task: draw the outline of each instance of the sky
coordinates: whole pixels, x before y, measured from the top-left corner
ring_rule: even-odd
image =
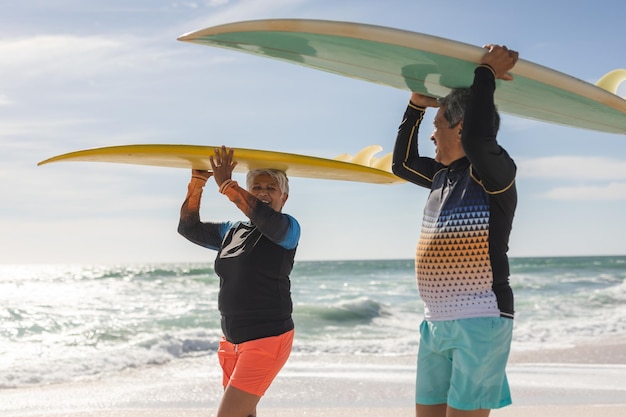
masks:
[[[37,163],[54,155],[94,147],[140,143],[222,145],[331,157],[375,144],[383,146],[381,155],[391,151],[410,92],[242,53],[177,41],[177,37],[193,30],[236,21],[272,18],[308,18],[366,23],[429,34],[479,46],[494,42],[518,51],[521,58],[593,83],[612,69],[626,68],[626,3],[609,0],[584,1],[528,0],[511,4],[500,1],[241,0],[171,1],[146,0],[2,0],[0,27],[0,264],[66,263],[212,262],[216,254],[194,245],[177,234],[178,216],[190,175],[187,170],[117,164],[68,162],[37,167]],[[499,141],[517,162],[519,202],[511,234],[509,256],[550,256],[626,255],[626,136],[596,132],[503,115]],[[410,184],[382,185],[292,177],[290,197],[283,211],[299,219],[303,232],[295,261],[357,259],[413,259],[428,190]],[[243,216],[210,182],[205,191],[201,211],[202,220],[243,220]],[[428,138],[432,130],[432,109],[421,128],[422,152],[431,156],[434,149]],[[626,97],[625,82],[617,92]]]

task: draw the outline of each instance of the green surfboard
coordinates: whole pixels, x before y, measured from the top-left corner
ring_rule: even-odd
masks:
[[[377,26],[346,22],[292,19],[273,19],[231,23],[191,32],[178,38],[183,41],[235,50],[274,59],[281,60],[341,75],[437,97],[445,96],[452,88],[470,86],[474,69],[485,51],[480,47],[424,34]],[[604,132],[626,134],[626,101],[614,93],[626,76],[626,70],[613,71],[602,84],[612,91],[540,65],[520,59],[512,71],[513,81],[497,81],[496,102],[501,112],[543,121]]]

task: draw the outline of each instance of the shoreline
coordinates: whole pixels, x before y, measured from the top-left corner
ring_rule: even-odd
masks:
[[[590,364],[626,364],[626,336],[620,335],[591,342],[587,341],[580,342],[567,347],[546,347],[531,349],[516,349],[512,348],[509,358],[509,364],[522,363],[567,363]]]
[[[162,417],[168,416],[187,417],[213,416],[222,393],[220,384],[221,372],[214,355],[184,359],[166,364],[139,369],[130,369],[94,380],[0,390],[0,414],[4,417]],[[293,354],[259,405],[259,416],[288,417],[342,417],[352,415],[362,417],[414,417],[414,394],[415,356],[349,356]],[[616,337],[593,344],[586,343],[566,348],[551,348],[531,350],[513,350],[507,371],[513,397],[513,405],[492,411],[491,415],[498,417],[519,417],[531,415],[549,415],[553,417],[587,417],[591,416],[614,417],[626,415],[626,338]]]

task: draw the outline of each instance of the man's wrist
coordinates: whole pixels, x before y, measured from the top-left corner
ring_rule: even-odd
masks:
[[[478,66],[478,68],[479,68],[483,67],[489,69],[495,78],[496,77],[496,73],[494,68],[490,65],[486,63],[483,63]]]

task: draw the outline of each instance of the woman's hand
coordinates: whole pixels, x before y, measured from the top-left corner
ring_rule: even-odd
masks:
[[[224,145],[220,148],[215,148],[215,154],[209,158],[214,178],[219,187],[224,181],[231,179],[233,170],[237,164],[237,162],[233,160],[234,152],[232,148],[228,149]]]

